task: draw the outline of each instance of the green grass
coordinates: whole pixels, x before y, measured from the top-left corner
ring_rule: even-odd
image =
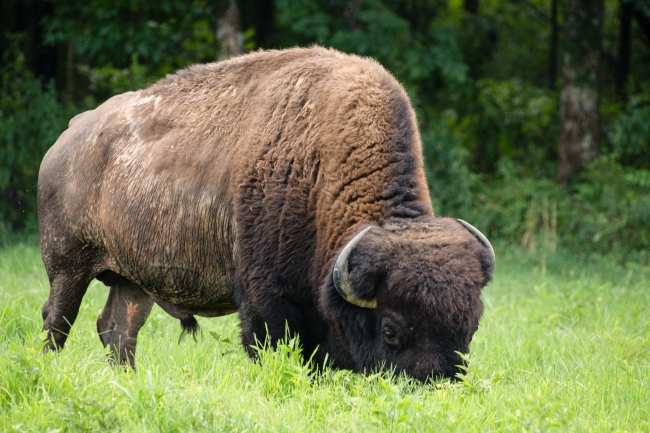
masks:
[[[543,266],[539,255],[530,255],[512,247],[496,248],[498,261],[494,282],[484,290],[485,313],[473,341],[470,369],[461,384],[416,385],[404,379],[382,375],[368,376],[328,369],[318,377],[303,365],[292,341],[275,352],[262,352],[262,363],[250,362],[238,342],[237,317],[199,319],[203,330],[197,343],[187,337],[178,345],[179,324],[156,306],[140,335],[136,373],[111,367],[94,329],[108,289],[98,283],[92,283],[65,349],[57,354],[41,354],[40,308],[49,290],[37,246],[17,244],[0,249],[0,432],[19,431],[284,431],[626,431],[650,431],[650,270],[640,267],[624,268],[603,260],[594,263],[582,262],[566,253],[549,255]]]

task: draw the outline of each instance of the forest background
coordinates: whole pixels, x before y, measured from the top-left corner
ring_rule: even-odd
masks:
[[[192,64],[210,62],[253,50],[317,44],[377,59],[404,84],[417,111],[429,184],[436,213],[470,220],[492,239],[521,244],[530,250],[554,251],[558,245],[580,255],[610,255],[622,263],[650,264],[650,0],[110,0],[3,0],[0,6],[0,238],[6,240],[37,232],[35,193],[40,160],[76,113],[94,108],[113,95],[147,86],[175,70]]]

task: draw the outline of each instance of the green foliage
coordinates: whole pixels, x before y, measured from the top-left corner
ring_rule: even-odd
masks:
[[[141,88],[146,84],[155,80],[155,78],[149,75],[147,68],[140,64],[138,59],[138,55],[135,53],[131,55],[131,64],[126,68],[121,69],[110,66],[104,66],[93,68],[87,65],[80,65],[78,69],[80,73],[89,78],[89,90],[96,95],[110,95],[122,93],[132,90],[137,90]]]
[[[159,0],[155,2],[141,2],[129,0],[108,1],[104,0],[82,1],[56,2],[54,14],[45,21],[45,42],[51,44],[62,43],[73,43],[77,54],[92,65],[127,68],[134,54],[157,75],[169,73],[192,62],[215,61],[215,49],[216,9],[222,1],[209,3],[203,0],[180,2],[172,0]]]
[[[613,253],[625,261],[631,255],[643,262],[650,263],[650,188],[650,169],[626,169],[610,157],[602,157],[594,162],[583,174],[583,181],[576,186],[577,193],[574,198],[574,219],[568,229],[567,238],[578,246],[587,244],[597,251],[604,253]]]
[[[476,189],[480,182],[479,176],[469,169],[469,150],[459,145],[463,131],[455,127],[457,120],[454,112],[449,110],[442,113],[439,120],[429,128],[421,132],[423,145],[423,150],[426,163],[425,167],[434,209],[437,215],[447,215],[456,214],[460,210],[470,209],[476,205],[477,194]]]
[[[495,20],[491,15],[464,14],[462,21],[463,30],[459,35],[460,46],[462,47],[463,57],[469,68],[470,74],[472,78],[476,79],[482,76],[487,62],[492,59],[498,42],[498,33]]]
[[[622,115],[617,123],[613,139],[614,147],[614,153],[620,161],[628,165],[639,168],[650,168],[650,121],[650,95],[644,94],[631,96],[630,100],[629,109]]]
[[[441,2],[407,2],[406,11],[400,9],[397,3],[372,0],[356,3],[340,1],[330,2],[319,0],[277,0],[279,26],[286,29],[288,40],[304,45],[316,43],[350,53],[373,57],[394,73],[406,86],[417,107],[429,103],[438,96],[441,87],[456,88],[464,83],[467,77],[467,67],[463,60],[453,27],[435,19],[438,12],[444,8]]]
[[[537,177],[552,177],[555,172],[557,157],[557,137],[559,137],[559,123],[557,94],[548,90],[527,84],[517,79],[502,81],[483,79],[476,82],[477,95],[475,104],[466,116],[461,119],[457,127],[462,131],[462,145],[473,153],[471,168],[475,171],[494,173],[501,158],[508,158],[521,168],[521,175]]]
[[[559,244],[584,254],[597,253],[623,263],[630,261],[649,264],[650,258],[650,170],[625,168],[610,156],[603,156],[585,169],[579,182],[569,191],[562,188],[552,179],[542,178],[536,179],[522,174],[520,168],[507,158],[501,158],[497,176],[481,176],[474,174],[461,164],[450,164],[429,177],[434,203],[438,215],[449,215],[473,222],[492,239],[507,240],[518,243],[530,250],[554,251]]]
[[[17,228],[26,227],[34,227],[36,210],[35,195],[37,183],[38,170],[42,157],[66,127],[69,120],[77,112],[77,108],[64,101],[56,91],[52,82],[45,85],[25,69],[22,53],[15,49],[4,53],[0,79],[0,193],[5,205],[0,208],[0,221],[7,222]]]
[[[544,269],[542,253],[529,253],[495,242],[498,263],[494,280],[483,292],[485,311],[471,345],[470,365],[457,383],[441,382],[425,385],[388,374],[363,375],[329,368],[317,373],[304,364],[297,340],[288,338],[275,351],[261,350],[259,363],[250,360],[238,341],[239,324],[235,316],[200,320],[203,331],[196,342],[188,338],[178,344],[179,324],[156,306],[139,335],[137,372],[110,367],[96,333],[95,322],[108,294],[104,286],[94,281],[89,288],[65,349],[56,354],[43,354],[40,309],[47,296],[48,285],[36,245],[19,244],[0,250],[0,373],[0,431],[141,431],[303,431],[307,432],[412,431],[647,431],[650,427],[650,413],[645,405],[650,398],[650,321],[646,312],[650,309],[650,269],[640,266],[624,268],[608,260],[590,263],[562,250],[547,255]]]
[[[465,173],[460,181],[456,179],[446,181],[446,172],[442,176],[432,175],[431,180],[434,202],[439,204],[436,214],[453,216],[472,222],[491,239],[507,240],[514,243],[519,243],[531,250],[535,250],[537,244],[547,249],[555,250],[558,240],[563,240],[568,233],[565,229],[574,216],[570,195],[555,182],[549,179],[522,176],[517,166],[509,159],[505,157],[500,161],[497,176],[475,175],[466,168],[461,168]],[[440,194],[436,201],[436,191]]]
[[[190,64],[211,62],[216,60],[219,49],[216,38],[217,9],[225,4],[226,0],[211,2],[200,0],[185,2],[166,0],[154,2],[135,2],[130,0],[108,1],[104,0],[84,1],[56,2],[55,13],[44,20],[44,42],[51,45],[70,44],[78,60],[76,72],[87,77],[90,83],[89,89],[99,101],[129,90],[136,90]],[[250,40],[246,40],[248,47],[252,46]],[[249,30],[247,38],[253,37]]]

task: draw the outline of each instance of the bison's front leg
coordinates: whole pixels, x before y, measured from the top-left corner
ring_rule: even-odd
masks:
[[[242,344],[251,358],[257,358],[257,352],[254,347],[262,347],[267,344],[271,347],[275,348],[279,340],[285,336],[285,331],[287,324],[286,317],[280,304],[271,309],[275,314],[266,314],[262,311],[258,311],[247,303],[243,302],[239,309],[239,314],[241,325],[241,334]]]
[[[138,332],[147,319],[153,306],[154,300],[136,284],[125,278],[121,277],[111,286],[107,301],[104,308],[97,321],[97,329],[101,340],[104,346],[110,346],[113,360],[124,365],[128,361],[133,369],[135,369],[135,356]]]
[[[257,358],[257,351],[255,347],[267,344],[273,348],[287,335],[287,329],[290,337],[299,336],[303,351],[307,359],[323,343],[326,332],[326,328],[312,304],[292,302],[291,296],[283,296],[283,294],[290,293],[292,288],[290,286],[277,283],[264,286],[255,286],[239,279],[242,289],[239,301],[239,315],[241,323],[241,338],[243,346],[252,358]]]

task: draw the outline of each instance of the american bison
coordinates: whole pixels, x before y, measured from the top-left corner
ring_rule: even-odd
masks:
[[[277,51],[261,51],[217,63],[188,67],[146,89],[115,96],[94,110],[77,115],[43,159],[39,174],[38,197],[41,250],[51,290],[42,310],[47,350],[62,348],[89,284],[94,277],[110,287],[107,302],[96,323],[100,338],[119,362],[134,364],[137,336],[155,303],[180,322],[185,332],[197,329],[195,315],[208,317],[240,312],[242,345],[254,357],[253,345],[268,338],[272,345],[285,335],[285,323],[320,364],[329,358],[334,366],[366,373],[385,365],[420,380],[438,376],[453,377],[462,361],[457,352],[466,353],[482,312],[481,289],[490,281],[495,261],[493,249],[483,235],[464,221],[434,217],[424,172],[420,138],[413,109],[402,86],[375,61],[318,47]]]

